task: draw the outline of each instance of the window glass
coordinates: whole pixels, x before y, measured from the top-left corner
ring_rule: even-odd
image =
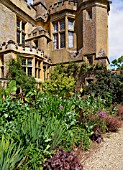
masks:
[[[32,76],[32,68],[28,67],[28,76]]]
[[[62,20],[60,22],[60,30],[64,30],[65,28],[65,22],[66,21]]]
[[[72,20],[68,20],[68,29],[73,30],[74,30],[74,22]]]
[[[25,35],[26,34],[22,33],[22,44],[24,47],[25,43]]]
[[[17,19],[17,27],[20,28],[20,21],[21,20]]]
[[[22,30],[25,31],[25,23],[22,22]]]
[[[60,48],[64,48],[65,46],[65,33],[60,33]]]
[[[28,66],[32,66],[32,59],[28,59]]]
[[[90,19],[88,20],[92,19],[92,9],[88,9],[90,10],[87,10],[87,19]]]
[[[22,65],[26,65],[26,59],[24,59],[26,58],[22,59]]]
[[[20,44],[20,31],[17,30],[17,43]]]
[[[68,34],[68,38],[69,42],[68,40],[69,44],[68,42],[69,46],[68,44],[69,48],[73,48],[74,46],[74,33],[73,32],[69,32]]]
[[[53,24],[54,28],[54,32],[57,32],[58,30],[58,22],[57,22]]]
[[[23,44],[21,45],[25,46],[25,34],[26,36],[25,30],[25,26],[26,22],[22,21],[22,20],[17,18],[16,20],[17,24],[17,34],[16,32],[17,36],[16,39],[18,44]]]
[[[54,34],[54,49],[58,49],[58,34]]]

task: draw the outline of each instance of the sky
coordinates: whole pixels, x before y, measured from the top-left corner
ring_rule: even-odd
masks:
[[[111,11],[109,13],[109,57],[110,61],[123,55],[123,0],[112,0],[111,9]]]
[[[111,9],[109,13],[109,27],[108,25],[109,31],[109,58],[110,62],[114,59],[120,57],[122,54],[123,56],[123,0],[112,0]],[[29,3],[32,3],[33,0],[28,0]]]

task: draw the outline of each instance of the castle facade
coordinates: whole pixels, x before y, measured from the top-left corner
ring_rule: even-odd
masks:
[[[22,56],[22,66],[27,75],[35,77],[37,83],[39,84],[48,78],[51,67],[61,63],[66,64],[70,62],[75,62],[79,64],[83,61],[89,64],[102,64],[107,67],[109,66],[108,51],[108,16],[110,9],[110,1],[106,0],[33,0],[33,4],[28,4],[27,0],[0,0],[0,81],[5,84],[6,80],[8,63],[11,58],[17,58],[18,54]]]

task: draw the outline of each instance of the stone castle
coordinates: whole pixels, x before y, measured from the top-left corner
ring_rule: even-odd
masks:
[[[89,64],[96,64],[96,63],[105,65],[107,67],[109,66],[108,51],[108,16],[110,9],[110,1],[106,0],[33,0],[33,4],[28,4],[27,0],[0,0],[0,81],[5,84],[7,80],[6,77],[7,73],[8,61],[12,58],[16,58],[20,53],[22,57],[22,67],[28,76],[32,76],[35,77],[37,83],[39,84],[49,77],[50,68],[56,65],[61,63],[66,64],[70,62],[75,62],[79,64],[83,61]]]

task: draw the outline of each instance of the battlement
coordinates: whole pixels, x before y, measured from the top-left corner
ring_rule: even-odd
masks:
[[[0,51],[1,55],[3,52],[3,54],[7,53],[12,52],[19,54],[23,54],[29,56],[29,55],[36,56],[41,59],[46,63],[51,64],[51,60],[50,57],[48,57],[44,55],[44,51],[43,49],[41,50],[37,48],[30,45],[24,45],[26,46],[19,45],[15,42],[12,40],[7,41],[9,42],[4,42],[1,44],[0,45]]]
[[[55,3],[49,7],[49,10],[50,14],[54,14],[54,13],[63,11],[64,10],[71,10],[76,11],[77,9],[77,2],[75,2],[68,0],[63,0],[65,1]]]
[[[28,40],[27,38],[26,41],[30,40],[34,38],[38,38],[43,36],[47,37],[47,39],[51,40],[50,36],[48,31],[44,29],[40,26],[39,26],[33,30],[28,36]]]
[[[40,58],[44,59],[44,54],[43,50],[36,49],[36,48],[31,46],[27,46],[23,47],[22,45],[19,45],[12,40],[7,41],[9,42],[2,42],[4,43],[0,45],[0,51],[1,55],[3,53],[12,52],[16,53],[20,54],[19,53],[21,54],[34,55],[39,57]]]

